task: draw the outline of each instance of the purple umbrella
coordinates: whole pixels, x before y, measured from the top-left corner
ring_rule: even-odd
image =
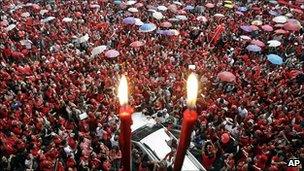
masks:
[[[247,25],[242,25],[244,26],[240,26],[241,29],[246,32],[252,32],[253,31],[251,26]]]
[[[120,53],[116,50],[114,49],[110,49],[112,50],[108,50],[105,54],[106,57],[110,58],[114,58],[118,56],[119,56]]]
[[[260,52],[261,50],[261,48],[259,46],[255,45],[251,45],[253,44],[249,45],[245,48],[249,51],[252,52]]]
[[[131,24],[129,25],[134,24],[135,24],[136,21],[134,17],[126,17],[128,18],[124,18],[123,21],[124,24]]]

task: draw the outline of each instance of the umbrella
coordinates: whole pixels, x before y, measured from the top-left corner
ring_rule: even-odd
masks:
[[[135,18],[135,25],[140,26],[144,24],[139,18]]]
[[[198,15],[197,20],[202,21],[206,23],[208,20],[205,16],[199,16]]]
[[[217,17],[226,17],[222,14],[218,13],[213,16]]]
[[[271,54],[267,55],[267,60],[271,62],[273,64],[279,65],[283,64],[283,59],[279,56],[275,54]]]
[[[208,3],[204,5],[208,8],[214,8],[215,6],[215,5],[211,3]]]
[[[243,25],[239,27],[241,28],[241,29],[246,32],[252,32],[253,30],[251,29],[253,28],[247,25]]]
[[[251,45],[252,44],[256,45],[260,47],[264,47],[265,45],[262,41],[254,39],[254,40],[251,41]]]
[[[166,11],[168,8],[166,6],[160,5],[162,6],[158,6],[157,9],[160,11]]]
[[[124,24],[135,24],[135,22],[136,22],[134,17],[126,17],[128,18],[124,18],[123,21]]]
[[[270,15],[277,16],[279,14],[275,11],[271,10],[269,12]]]
[[[166,21],[161,23],[161,27],[168,28],[172,27],[172,24],[170,22]]]
[[[61,20],[64,22],[72,22],[74,20],[72,18],[66,17]]]
[[[288,33],[288,31],[281,29],[275,30],[275,33],[278,34],[284,34]]]
[[[139,30],[142,32],[150,32],[155,30],[156,29],[156,25],[152,23],[144,23],[144,24],[140,26]]]
[[[275,17],[271,20],[277,23],[286,23],[287,21],[287,17],[285,16],[277,16]]]
[[[16,24],[9,24],[11,25],[7,26],[5,30],[8,31],[13,30],[16,26]]]
[[[181,2],[175,1],[172,3],[178,5],[182,6],[183,4]]]
[[[246,7],[240,7],[239,6],[238,11],[245,12],[249,9]]]
[[[160,20],[165,16],[161,15],[163,14],[159,12],[154,12],[152,15],[155,19]]]
[[[89,40],[89,36],[90,35],[86,34],[78,39],[79,43],[83,43],[88,41]]]
[[[137,48],[142,46],[145,45],[145,42],[139,41],[135,41],[131,43],[130,46],[134,48]]]
[[[25,12],[20,15],[25,18],[26,18],[30,16],[30,13],[29,12]]]
[[[117,5],[121,4],[122,2],[119,0],[115,0],[113,3]]]
[[[41,15],[45,15],[43,14],[50,12],[48,10],[44,9],[39,12]]]
[[[236,10],[236,14],[243,16],[245,14],[243,12],[237,11]]]
[[[32,44],[32,41],[28,40],[22,40],[21,39],[20,44],[24,46],[31,44]]]
[[[132,7],[127,10],[130,12],[135,13],[139,12],[137,8],[134,8]]]
[[[108,50],[105,54],[106,57],[110,58],[114,58],[118,56],[119,56],[120,53],[116,50],[114,49],[110,49],[112,50]]]
[[[281,45],[281,44],[282,43],[277,40],[271,40],[267,42],[268,46],[271,47],[277,47]]]
[[[189,10],[193,10],[195,8],[191,5],[187,5],[184,9]]]
[[[221,81],[232,82],[236,80],[236,78],[234,74],[230,72],[224,71],[222,72],[221,72],[217,75],[218,77]]]
[[[98,55],[107,49],[107,46],[103,45],[99,46],[98,46],[92,49],[91,54],[92,57],[96,57],[94,56]]]
[[[127,1],[126,4],[129,5],[133,5],[137,2],[136,1],[130,0],[131,1]]]
[[[231,9],[235,6],[232,4],[225,4],[224,7]]]
[[[269,25],[263,25],[261,28],[266,31],[270,31],[269,32],[273,31],[273,27]]]
[[[253,31],[259,30],[259,27],[255,25],[251,25],[250,27],[251,27]]]
[[[90,8],[100,8],[100,5],[96,4],[92,4],[91,3]]]
[[[260,20],[255,20],[250,23],[253,25],[257,25],[258,26],[263,24],[264,23]]]
[[[177,18],[179,20],[187,20],[188,19],[187,16],[183,15],[176,15],[175,18]]]
[[[251,38],[249,36],[245,35],[241,35],[240,38],[244,40],[251,40]]]
[[[290,19],[289,21],[288,19],[288,22],[284,24],[284,28],[285,30],[294,31],[298,31],[302,28],[301,24],[298,20],[294,19]]]
[[[42,19],[42,22],[46,23],[47,22],[51,21],[55,19],[55,17],[51,16],[48,17],[44,19]]]
[[[260,52],[261,51],[261,47],[258,47],[260,46],[250,44],[250,45],[247,46],[246,49],[251,52]]]

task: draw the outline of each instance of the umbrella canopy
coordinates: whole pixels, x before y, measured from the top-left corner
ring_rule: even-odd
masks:
[[[251,22],[252,25],[256,25],[259,26],[263,24],[264,23],[260,20],[255,20]]]
[[[184,5],[182,3],[178,1],[175,1],[172,3],[180,6]]]
[[[273,64],[278,65],[282,65],[283,63],[283,59],[279,56],[275,54],[270,54],[268,55],[267,56],[267,60],[271,62]]]
[[[168,28],[172,27],[172,24],[170,22],[166,21],[161,23],[161,27]]]
[[[287,21],[287,17],[285,16],[277,16],[275,17],[274,17],[272,21],[276,22],[277,23],[286,23]]]
[[[111,50],[106,51],[105,56],[109,58],[114,58],[118,56],[119,56],[120,53],[116,50],[115,49],[111,49]]]
[[[259,27],[255,25],[251,25],[250,27],[251,27],[253,31],[259,30],[260,28]]]
[[[232,4],[225,4],[224,7],[231,9],[235,6]]]
[[[183,9],[188,10],[193,10],[195,8],[191,5],[188,5]]]
[[[90,35],[86,34],[78,39],[79,43],[83,43],[88,41],[89,40],[89,36]]]
[[[135,18],[135,25],[140,26],[144,24],[139,18]]]
[[[142,25],[141,25],[139,29],[141,32],[150,32],[155,30],[156,29],[156,25],[152,23],[146,23]]]
[[[127,10],[130,12],[135,13],[139,12],[137,8],[134,8],[132,7]]]
[[[256,45],[260,47],[264,47],[265,45],[262,41],[255,39],[251,41],[251,45],[252,44]]]
[[[7,31],[13,30],[16,26],[16,24],[11,24],[4,29]]]
[[[145,45],[145,42],[139,41],[135,41],[131,43],[130,46],[134,48],[137,48]]]
[[[91,57],[95,57],[97,55],[101,54],[103,52],[107,49],[107,46],[103,45],[99,46],[98,46],[92,49],[91,53]]]
[[[245,48],[249,51],[252,52],[260,52],[261,51],[261,47],[260,47],[256,45],[251,45],[253,44],[249,45]]]
[[[159,12],[154,12],[152,15],[155,19],[160,20],[165,16],[161,15],[163,14]]]
[[[240,26],[241,29],[246,32],[252,32],[253,31],[251,26],[247,25],[244,25]]]
[[[126,4],[127,5],[133,5],[137,2],[136,1],[130,0],[131,1],[127,1]]]
[[[47,22],[51,21],[55,19],[55,17],[51,16],[48,17],[44,19],[42,19],[42,22],[46,23]]]
[[[168,8],[165,6],[161,5],[157,7],[157,10],[162,11],[166,11]]]
[[[126,17],[128,18],[124,18],[123,21],[124,24],[135,24],[136,21],[134,17]]]
[[[205,23],[209,20],[204,16],[198,16],[197,19],[199,21],[203,21]]]
[[[204,5],[208,8],[214,8],[216,6],[212,3],[208,3]]]
[[[72,18],[66,17],[61,20],[64,22],[72,22],[74,20]]]
[[[238,11],[244,12],[248,11],[248,8],[243,6],[244,7],[240,7],[239,6]]]
[[[230,72],[225,71],[221,72],[217,75],[218,77],[221,81],[232,82],[236,80],[236,76],[232,73]]]
[[[244,40],[251,40],[251,38],[249,36],[245,35],[241,35],[240,38]]]
[[[187,20],[188,19],[187,16],[183,15],[176,15],[175,18],[177,18],[179,20]]]
[[[30,16],[30,13],[29,12],[25,12],[20,15],[25,18],[26,18]]]
[[[271,40],[267,42],[268,46],[271,47],[277,47],[281,45],[281,44],[282,43],[277,40]]]
[[[288,31],[281,29],[275,30],[275,33],[278,34],[284,34],[288,33]]]
[[[273,32],[273,27],[269,25],[263,25],[261,28],[265,31],[271,32],[272,30]]]
[[[291,20],[288,20],[288,22],[284,24],[284,28],[285,30],[294,31],[298,31],[302,28],[301,23],[297,20],[293,19],[289,19]]]
[[[117,5],[121,4],[122,2],[119,0],[115,0],[113,3]]]
[[[213,16],[218,17],[225,17],[223,14],[217,13]]]

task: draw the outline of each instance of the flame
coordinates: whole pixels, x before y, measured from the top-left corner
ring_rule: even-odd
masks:
[[[196,104],[197,97],[198,91],[198,81],[196,75],[193,73],[191,73],[188,78],[187,83],[187,106],[190,108],[195,108]]]
[[[128,85],[127,80],[125,75],[123,75],[120,80],[119,86],[118,89],[118,96],[120,104],[121,105],[126,105],[128,102]]]

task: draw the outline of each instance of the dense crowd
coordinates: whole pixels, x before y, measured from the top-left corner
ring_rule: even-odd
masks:
[[[119,170],[121,155],[118,142],[119,124],[117,113],[119,105],[116,95],[116,88],[121,74],[127,74],[130,86],[130,105],[148,115],[158,112],[162,115],[170,114],[170,122],[178,126],[181,122],[182,113],[185,108],[185,80],[190,72],[194,72],[199,76],[200,92],[197,103],[199,118],[192,139],[198,152],[197,156],[207,170],[267,170],[272,171],[301,169],[287,167],[288,159],[299,158],[304,164],[304,124],[303,111],[304,91],[303,84],[304,80],[303,67],[304,56],[303,23],[304,17],[303,12],[304,2],[300,0],[290,2],[246,0],[232,2],[215,0],[203,1],[186,0],[182,2],[146,0],[133,1],[91,0],[87,1],[77,0],[62,1],[0,0],[0,41],[1,50],[0,81],[0,167],[5,170]],[[147,156],[132,155],[135,161],[136,170],[148,170]],[[275,63],[267,57],[273,53],[282,59],[284,63]],[[152,23],[157,26],[157,30],[140,27],[144,23]],[[271,39],[279,43],[273,47],[266,43]],[[133,23],[125,22],[127,17],[137,18]],[[219,73],[224,71],[231,74],[220,77]],[[105,47],[97,51],[93,49],[101,46]]]

